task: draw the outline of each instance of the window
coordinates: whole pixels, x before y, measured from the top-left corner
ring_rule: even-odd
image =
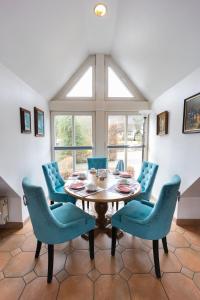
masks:
[[[144,139],[143,137],[144,119],[141,115],[129,115],[125,114],[123,115],[108,115],[108,143],[107,147],[108,151],[109,167],[111,170],[115,168],[118,160],[122,159],[125,164],[125,168],[129,171],[136,173],[136,178],[139,173],[141,167],[141,163],[144,156]]]
[[[92,76],[93,70],[91,65],[78,81],[71,89],[67,94],[66,97],[70,98],[79,98],[86,97],[91,98],[93,95],[93,91],[92,84],[93,80]]]
[[[108,97],[119,98],[133,98],[133,96],[132,94],[126,86],[121,80],[118,76],[113,70],[111,67],[108,67]]]
[[[79,171],[87,169],[87,157],[92,156],[93,148],[93,133],[92,126],[93,120],[92,115],[82,115],[74,114],[66,115],[64,114],[54,115],[53,121],[54,125],[54,148],[53,146],[55,160],[58,161],[59,167],[61,174],[65,177],[70,173],[75,170]]]

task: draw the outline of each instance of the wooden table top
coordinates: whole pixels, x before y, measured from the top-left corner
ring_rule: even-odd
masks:
[[[138,195],[141,191],[141,187],[139,183],[135,186],[135,189],[133,193],[129,194],[124,194],[113,191],[107,190],[118,183],[119,179],[122,179],[118,176],[113,175],[109,173],[108,172],[108,176],[104,180],[100,180],[96,175],[97,174],[91,174],[89,171],[87,174],[87,179],[82,182],[86,183],[90,182],[105,190],[90,195],[88,196],[81,196],[78,191],[70,189],[68,185],[74,181],[70,179],[66,181],[65,188],[66,193],[79,199],[84,200],[91,202],[110,202],[127,201],[133,198]],[[131,183],[131,177],[129,180]],[[74,180],[77,181],[76,177]]]

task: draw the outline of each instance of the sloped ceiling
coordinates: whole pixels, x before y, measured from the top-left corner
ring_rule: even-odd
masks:
[[[150,0],[104,0],[108,7],[107,17],[101,18],[94,17],[93,8],[97,1],[91,0],[20,0],[16,1],[10,0],[0,0],[0,61],[43,96],[49,99],[55,95],[86,58],[90,54],[100,53],[111,54],[132,80],[149,100],[153,100],[184,77],[200,66],[200,41],[199,36],[200,20],[199,16],[200,6],[200,0]]]

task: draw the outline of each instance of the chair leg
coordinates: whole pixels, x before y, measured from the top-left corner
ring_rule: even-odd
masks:
[[[89,201],[87,201],[87,208],[89,211]]]
[[[54,203],[54,201],[50,200],[50,205],[53,205]]]
[[[48,245],[48,270],[47,279],[47,283],[51,283],[53,274],[53,270],[54,256],[54,245]]]
[[[116,241],[117,229],[116,227],[112,227],[112,239],[111,254],[112,256],[116,256],[115,255]]]
[[[161,277],[160,270],[159,255],[159,249],[158,245],[159,241],[157,240],[153,240],[153,253],[154,259],[155,271],[157,278],[160,278]]]
[[[168,254],[168,251],[167,240],[165,236],[164,238],[162,238],[163,247],[165,254]]]
[[[39,256],[42,244],[42,242],[38,240],[37,243],[36,251],[35,256],[35,258],[38,258]]]
[[[112,202],[112,209],[114,206],[114,202]]]
[[[94,259],[94,230],[90,230],[92,231],[89,231],[89,246],[90,258],[93,259]]]
[[[119,205],[118,201],[117,203],[116,201],[116,209],[118,212]]]
[[[82,200],[82,208],[85,212],[85,202],[86,201]]]

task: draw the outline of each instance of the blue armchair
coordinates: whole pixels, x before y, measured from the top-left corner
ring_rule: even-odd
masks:
[[[49,163],[42,166],[43,171],[45,178],[48,190],[49,196],[50,201],[51,199],[51,203],[58,202],[70,202],[74,204],[76,203],[76,199],[73,197],[67,194],[64,190],[64,186],[65,182],[61,175],[60,174],[58,167],[58,165],[56,161]]]
[[[137,180],[140,183],[141,187],[141,193],[135,198],[133,199],[138,200],[144,200],[149,201],[151,196],[151,193],[155,179],[158,170],[158,166],[157,164],[146,161],[143,161],[143,162],[140,174]]]
[[[111,255],[114,256],[115,254],[116,240],[116,235],[117,227],[134,236],[142,238],[142,239],[153,240],[153,252],[156,276],[159,278],[160,277],[159,250],[158,243],[160,238],[162,239],[164,251],[167,255],[168,251],[166,236],[170,230],[172,220],[176,204],[179,189],[181,181],[180,177],[176,175],[172,177],[170,182],[165,184],[162,188],[158,199],[156,204],[151,203],[148,201],[143,200],[139,201],[134,201],[134,200],[130,202],[116,213],[113,216],[111,221],[112,225],[112,244]]]
[[[64,205],[61,203],[57,203],[49,207],[47,204],[45,196],[42,188],[38,186],[31,185],[28,178],[24,178],[22,184],[24,192],[24,201],[27,206],[30,216],[33,227],[34,233],[37,239],[37,246],[35,256],[38,259],[42,243],[48,244],[48,271],[47,282],[50,283],[52,279],[53,270],[54,248],[54,244],[62,243],[73,239],[89,231],[89,240],[90,258],[93,259],[94,257],[94,235],[95,219],[91,216],[80,209],[71,203],[67,203]]]
[[[124,171],[124,161],[123,160],[119,160],[117,163],[116,168],[117,169],[120,171]]]
[[[100,169],[106,169],[107,167],[107,158],[105,157],[91,157],[87,159],[88,165],[88,169],[90,170],[91,168]]]

